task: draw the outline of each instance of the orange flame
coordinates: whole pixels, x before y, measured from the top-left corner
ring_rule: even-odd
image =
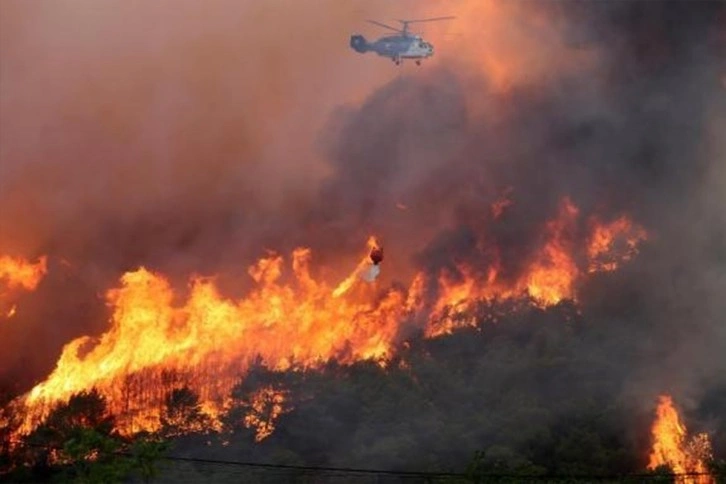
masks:
[[[245,415],[243,423],[246,428],[256,429],[255,441],[260,442],[272,434],[275,428],[275,422],[283,412],[288,412],[292,408],[284,408],[283,405],[286,399],[285,393],[272,387],[268,386],[260,389],[251,396],[249,403],[250,408],[249,412]]]
[[[476,322],[470,311],[476,301],[522,297],[539,306],[549,306],[565,299],[575,299],[576,282],[583,274],[577,263],[574,233],[580,212],[568,198],[562,201],[557,216],[543,225],[541,248],[514,279],[505,279],[495,247],[482,249],[493,255],[491,266],[478,270],[459,261],[458,274],[416,275],[408,288],[383,290],[360,280],[360,274],[371,266],[370,251],[380,246],[374,236],[368,240],[367,249],[352,274],[335,287],[313,278],[309,269],[312,253],[307,247],[293,250],[290,271],[283,256],[272,252],[259,260],[247,270],[256,286],[239,301],[221,297],[213,279],[197,277],[191,280],[189,296],[180,303],[166,277],[143,268],[122,275],[120,287],[107,292],[107,301],[112,309],[111,328],[97,339],[82,337],[67,343],[51,375],[14,403],[23,419],[18,431],[21,435],[30,432],[47,416],[52,406],[81,391],[95,388],[105,396],[110,412],[116,416],[118,431],[127,434],[161,429],[166,399],[171,391],[185,386],[199,397],[200,408],[212,428],[219,428],[219,417],[228,404],[232,388],[257,361],[270,369],[279,370],[312,368],[332,358],[344,364],[367,359],[377,360],[383,367],[395,349],[402,320],[423,321],[425,335],[433,337]],[[256,429],[259,440],[270,434],[285,399],[261,390],[260,401],[272,401],[281,408],[265,419],[249,417],[244,424]],[[611,239],[594,234],[602,251],[610,250]]]
[[[14,316],[17,311],[17,305],[8,302],[11,298],[11,292],[24,291],[34,291],[47,272],[47,258],[43,255],[35,264],[20,258],[15,258],[8,256],[2,256],[0,259],[0,315],[4,315],[8,319]]]
[[[119,423],[120,430],[127,433],[158,429],[165,393],[169,387],[169,374],[173,374],[201,397],[207,414],[213,417],[237,380],[258,356],[268,368],[283,370],[292,367],[310,367],[334,357],[342,362],[383,358],[390,354],[404,300],[402,292],[390,291],[376,304],[353,298],[334,297],[330,287],[311,278],[308,267],[311,254],[309,249],[297,249],[293,254],[294,284],[282,284],[283,257],[273,254],[260,260],[248,270],[258,286],[245,298],[236,302],[221,298],[212,281],[198,278],[193,281],[189,298],[182,307],[173,307],[174,292],[166,279],[143,268],[122,276],[122,287],[108,292],[108,302],[114,309],[111,329],[96,341],[83,336],[66,345],[55,369],[47,380],[36,386],[24,399],[27,412],[22,432],[30,431],[46,416],[50,405],[67,399],[74,393],[96,386],[107,398],[111,412],[122,417]]]
[[[710,484],[716,482],[708,473],[705,461],[711,457],[710,443],[706,434],[700,434],[687,441],[687,430],[682,422],[670,396],[660,396],[656,412],[656,419],[652,428],[653,445],[649,460],[648,469],[652,470],[664,465],[669,467],[674,474],[693,474],[689,476],[679,476],[675,482],[679,483]]]
[[[47,258],[44,256],[39,258],[38,262],[34,264],[22,259],[5,256],[0,257],[0,281],[9,289],[21,288],[28,291],[33,291],[47,272]]]
[[[449,274],[442,274],[438,281],[440,297],[434,306],[432,320],[426,334],[431,337],[449,333],[458,327],[474,324],[474,319],[465,317],[471,302],[481,300],[509,299],[527,296],[536,304],[542,307],[554,305],[565,299],[575,300],[576,282],[583,275],[573,256],[576,250],[572,236],[579,214],[579,209],[566,197],[560,204],[558,216],[544,225],[544,242],[542,248],[515,281],[506,281],[500,278],[500,267],[497,258],[486,271],[486,277],[477,278],[472,269],[465,266],[458,267],[461,277],[455,281]],[[613,224],[601,225],[594,221],[588,252],[589,259],[607,254],[615,265],[619,261],[629,260],[637,251],[638,244],[646,238],[645,230],[635,225],[626,217],[621,217]],[[622,232],[629,234],[627,252],[623,254],[612,246]],[[423,275],[419,275],[416,289],[420,294],[425,286]],[[603,266],[597,265],[591,260],[589,265],[597,270],[608,270]],[[414,300],[421,297],[415,295],[408,298]]]
[[[588,272],[613,271],[618,267],[618,260],[625,261],[632,259],[638,252],[638,245],[647,238],[646,232],[640,227],[636,226],[626,217],[621,217],[608,224],[599,224],[595,221],[593,230],[588,248],[588,255],[590,262]]]
[[[568,239],[567,232],[576,221],[579,211],[569,199],[564,199],[561,205],[558,218],[547,223],[546,232],[548,239],[539,259],[532,264],[528,274],[518,285],[526,285],[526,290],[529,295],[542,305],[553,305],[566,298],[574,298],[574,282],[578,275],[578,268],[572,258],[572,241]]]

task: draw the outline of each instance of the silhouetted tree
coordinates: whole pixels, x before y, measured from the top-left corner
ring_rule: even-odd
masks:
[[[201,403],[198,396],[188,387],[174,389],[166,396],[164,412],[161,418],[162,428],[162,434],[170,436],[192,431],[200,432],[206,430],[209,425],[209,418],[202,412]]]

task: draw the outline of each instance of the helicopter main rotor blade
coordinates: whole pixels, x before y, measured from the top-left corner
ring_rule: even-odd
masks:
[[[454,16],[446,16],[442,17],[430,18],[424,19],[406,20],[396,19],[400,22],[404,24],[425,22],[436,21],[453,19],[457,18]]]
[[[389,29],[399,33],[402,32],[401,29],[395,28],[377,21],[373,20],[367,20],[367,22],[377,25],[381,27]]]

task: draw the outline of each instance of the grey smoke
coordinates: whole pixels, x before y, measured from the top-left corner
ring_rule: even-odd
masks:
[[[329,5],[329,14],[348,22],[338,24],[300,7],[279,17],[292,2],[248,9],[234,17],[231,1],[202,12],[192,1],[177,9],[156,1],[142,17],[134,5],[117,12],[78,3],[31,4],[2,2],[3,55],[0,166],[0,250],[69,258],[80,288],[63,287],[93,308],[26,317],[24,329],[0,328],[16,337],[19,353],[4,356],[1,379],[15,378],[37,338],[48,342],[29,380],[44,377],[63,343],[75,335],[102,331],[95,293],[114,284],[120,272],[145,264],[169,274],[181,285],[191,272],[222,273],[224,290],[239,295],[247,262],[267,248],[284,252],[300,244],[314,248],[314,264],[338,267],[343,275],[370,233],[380,235],[387,250],[383,282],[407,282],[416,269],[433,274],[462,260],[484,269],[491,255],[479,249],[482,242],[499,248],[506,277],[515,277],[542,242],[537,237],[565,194],[587,215],[615,216],[626,212],[653,235],[638,258],[619,273],[587,280],[580,289],[589,324],[600,325],[612,347],[591,342],[573,350],[617,362],[607,375],[621,383],[623,397],[646,413],[658,392],[670,392],[692,410],[711,389],[726,385],[725,279],[724,176],[726,98],[722,4],[715,2],[598,2],[526,3],[557,22],[568,51],[595,50],[597,63],[518,83],[508,91],[493,90],[486,74],[464,62],[447,61],[394,75],[385,60],[360,58],[346,51],[347,29],[375,7]],[[36,307],[61,308],[69,299],[57,297],[52,279],[39,289]],[[493,220],[489,207],[510,186],[513,203],[500,220]],[[321,61],[311,64],[301,41],[319,35]],[[300,44],[280,43],[279,30],[286,30],[284,39],[301,38]],[[582,243],[584,226],[571,235]],[[306,149],[314,138],[319,152]],[[103,30],[102,42],[91,42]]]

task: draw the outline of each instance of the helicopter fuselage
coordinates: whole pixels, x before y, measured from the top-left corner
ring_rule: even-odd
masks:
[[[422,59],[427,58],[433,55],[433,46],[418,36],[387,36],[379,39],[373,42],[371,46],[373,51],[382,56],[394,59],[398,58],[401,59],[405,58],[410,59]]]
[[[351,37],[351,47],[359,53],[374,52],[380,56],[387,57],[398,63],[405,59],[413,59],[418,61],[433,56],[433,46],[420,37],[411,35],[387,36],[371,42],[366,41],[362,36],[358,35]]]

